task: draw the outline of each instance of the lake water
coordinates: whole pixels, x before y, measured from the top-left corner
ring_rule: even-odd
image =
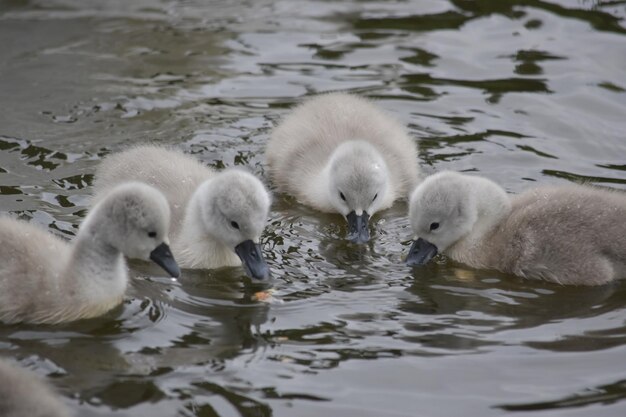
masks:
[[[268,183],[262,151],[272,128],[302,97],[332,89],[368,95],[406,124],[419,146],[419,162],[426,173],[447,169],[476,172],[497,181],[513,194],[533,185],[581,180],[626,190],[626,2],[581,0],[315,1],[3,0],[0,5],[0,210],[36,222],[57,235],[72,237],[85,214],[95,169],[103,156],[142,141],[177,146],[213,167],[248,166]],[[102,318],[60,326],[0,326],[0,351],[50,381],[79,416],[256,416],[425,417],[525,415],[544,416],[613,416],[626,415],[626,283],[590,288],[563,287],[470,268],[444,259],[413,272],[402,264],[410,236],[404,201],[374,218],[371,244],[360,247],[345,242],[346,227],[339,216],[322,215],[276,193],[263,248],[274,272],[274,301],[255,302],[256,287],[244,278],[241,268],[186,272],[178,282],[163,277],[157,266],[133,262],[134,281],[124,304]]]

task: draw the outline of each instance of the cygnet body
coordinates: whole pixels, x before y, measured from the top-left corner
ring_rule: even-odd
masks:
[[[425,264],[439,251],[453,259],[476,268],[494,269],[532,279],[539,279],[562,284],[587,285],[600,285],[626,276],[626,194],[620,191],[580,185],[546,186],[531,189],[511,198],[495,183],[485,178],[445,171],[426,178],[411,194],[409,216],[416,239],[407,258],[407,263],[411,265]]]
[[[17,366],[12,364],[5,360],[0,360],[0,401],[0,416],[5,417],[69,417],[72,415],[68,409],[49,386],[34,374]]]
[[[138,183],[128,183],[113,189],[89,212],[73,242],[69,243],[32,224],[6,217],[0,217],[0,320],[6,323],[26,322],[51,324],[99,316],[121,303],[128,284],[128,273],[123,255],[136,259],[153,260],[173,276],[181,274],[168,246],[168,235],[170,212],[164,196],[152,187]]]
[[[160,190],[166,197],[172,213],[172,224],[171,228],[172,250],[180,265],[185,268],[214,268],[243,265],[248,275],[255,279],[264,280],[270,276],[270,270],[261,252],[260,237],[266,225],[271,199],[267,191],[259,179],[244,170],[232,169],[217,172],[203,165],[196,159],[179,151],[152,145],[140,145],[106,157],[97,169],[94,187],[97,201],[100,195],[111,187],[122,182],[132,180],[145,182]]]
[[[349,224],[349,240],[358,243],[364,243],[369,239],[368,218],[380,210],[389,208],[396,199],[407,196],[419,180],[416,145],[407,134],[405,127],[365,98],[343,93],[332,93],[318,96],[308,100],[293,110],[273,131],[266,152],[266,159],[274,182],[281,191],[294,196],[299,201],[323,212],[337,212],[345,216]]]

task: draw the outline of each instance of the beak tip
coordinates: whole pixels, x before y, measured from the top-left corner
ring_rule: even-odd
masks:
[[[247,240],[235,246],[235,251],[241,260],[247,275],[254,280],[261,281],[268,280],[271,276],[271,271],[262,254],[261,248],[260,244],[256,244],[251,240]]]
[[[265,281],[270,279],[271,278],[271,274],[268,268],[268,271],[261,276],[256,277],[254,277],[260,281]]]
[[[413,267],[421,265],[421,264],[414,259],[411,259],[410,256],[407,256],[406,260],[405,258],[405,264],[410,267]]]
[[[433,257],[437,255],[438,251],[437,246],[419,237],[412,245],[407,256],[405,260],[406,265],[413,267],[416,266],[421,266],[427,264]]]
[[[246,267],[246,272],[249,277],[256,281],[268,281],[271,277],[271,271],[268,265],[266,264],[260,266],[260,265],[255,268],[250,268]]]
[[[357,215],[355,211],[351,211],[346,217],[348,223],[349,229],[349,233],[347,239],[351,242],[357,244],[364,244],[368,242],[370,238],[370,234],[368,228],[369,216],[367,212],[363,211],[361,215]]]
[[[348,236],[348,240],[352,243],[357,244],[364,244],[368,242],[369,240],[369,235],[367,236],[358,235],[354,236]]]
[[[171,276],[175,278],[180,277],[181,273],[180,268],[176,262],[174,258],[168,245],[164,242],[152,251],[150,255],[150,259],[162,268]]]
[[[247,275],[251,278],[256,281],[266,281],[270,279],[271,278],[271,274],[268,268],[268,271],[263,273],[247,271]]]

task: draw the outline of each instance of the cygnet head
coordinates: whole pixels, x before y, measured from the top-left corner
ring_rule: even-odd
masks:
[[[409,265],[424,265],[438,253],[444,251],[465,236],[469,234],[477,220],[477,208],[474,195],[471,191],[467,180],[463,175],[453,172],[446,171],[431,176],[424,180],[413,192],[410,199],[409,216],[415,240],[411,248],[406,261]]]
[[[369,217],[377,212],[388,191],[389,183],[389,173],[385,162],[374,146],[364,141],[348,141],[340,145],[332,155],[329,166],[329,195],[331,203],[337,211],[346,217],[349,225],[349,232],[348,239],[355,243],[366,243],[369,239],[368,223]]]
[[[259,241],[267,221],[271,200],[269,194],[260,180],[250,173],[237,169],[230,169],[222,172],[203,184],[201,217],[208,234],[234,250],[240,258],[247,273],[252,278],[262,280],[269,278],[270,274],[269,267],[263,257]]]
[[[177,278],[180,274],[180,270],[170,250],[168,236],[170,220],[170,210],[166,199],[161,192],[152,187],[142,183],[134,182],[129,182],[116,187],[110,191],[107,195],[94,209],[92,215],[88,216],[83,227],[87,227],[89,231],[95,234],[105,243],[118,250],[126,256],[130,258],[154,261],[172,276]]]

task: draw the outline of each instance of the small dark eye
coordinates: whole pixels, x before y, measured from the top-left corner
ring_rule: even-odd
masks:
[[[236,229],[239,229],[239,226],[237,222],[233,221],[231,221],[231,226]]]
[[[345,195],[341,192],[338,194],[340,194],[340,198],[344,201],[346,201]]]
[[[376,193],[372,200],[372,202],[375,201],[378,196],[378,194]]]
[[[430,224],[430,229],[431,231],[435,230],[439,228],[439,224],[438,222],[434,222]]]
[[[150,231],[149,233],[148,231],[148,236],[151,238],[155,238],[157,235],[158,234],[154,231]]]

